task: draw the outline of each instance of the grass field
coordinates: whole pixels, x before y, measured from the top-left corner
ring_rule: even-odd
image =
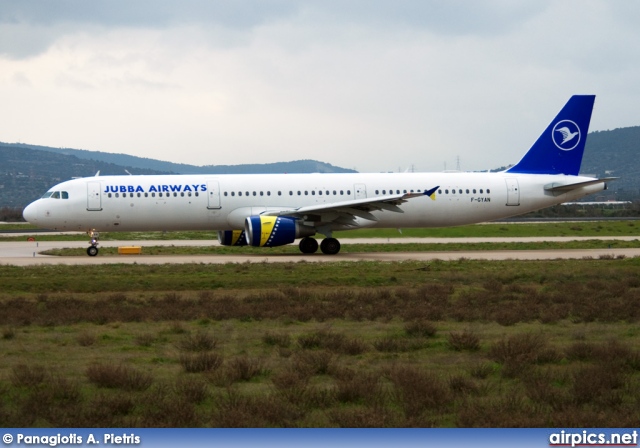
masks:
[[[481,262],[472,260],[382,263],[307,263],[202,265],[0,266],[0,354],[0,426],[125,427],[129,426],[318,427],[496,426],[629,427],[640,421],[640,259],[603,258],[579,260]]]
[[[636,220],[623,221],[565,222],[541,223],[494,223],[445,228],[423,229],[402,229],[402,233],[395,229],[362,229],[349,231],[335,232],[334,236],[339,239],[358,238],[383,238],[424,237],[445,238],[468,237],[519,237],[542,236],[579,236],[583,237],[596,236],[640,236],[640,224]],[[191,232],[101,232],[101,240],[217,240],[217,232],[195,231]],[[83,234],[69,235],[55,235],[44,233],[37,233],[36,239],[42,241],[82,241],[87,240],[87,236]],[[25,235],[0,237],[0,241],[24,241]],[[16,226],[9,225],[0,225],[0,234],[3,228],[10,230]],[[19,228],[29,228],[34,226],[24,225]]]
[[[344,244],[341,253],[377,252],[488,250],[527,250],[562,249],[631,248],[640,246],[640,226],[634,221],[603,221],[601,222],[570,222],[515,224],[501,223],[438,229],[406,229],[400,233],[393,229],[364,229],[345,232],[336,232],[335,236],[347,243],[350,238],[369,238],[394,239],[396,244]],[[208,241],[217,240],[216,232],[123,232],[119,233],[102,233],[101,241],[117,240],[122,241],[141,240],[150,242],[143,247],[143,253],[147,255],[258,254],[298,254],[299,250],[296,244],[273,248],[225,247],[208,245]],[[449,238],[472,237],[480,238],[497,237],[544,237],[547,236],[606,237],[626,236],[639,237],[633,241],[595,240],[560,242],[476,243],[433,243],[409,244],[397,243],[404,238]],[[86,235],[54,235],[46,234],[36,234],[35,238],[40,241],[87,241]],[[152,244],[156,240],[203,240],[202,247],[158,246]],[[49,250],[41,253],[49,255],[72,256],[86,256],[85,248]],[[101,247],[99,256],[111,256],[117,254],[117,248]],[[26,239],[25,235],[0,237],[0,241],[17,241]]]
[[[548,250],[626,248],[635,248],[640,247],[640,239],[631,241],[613,240],[595,240],[589,240],[558,242],[554,241],[534,242],[467,243],[399,243],[389,244],[384,242],[373,244],[343,244],[340,253],[344,254],[365,253],[396,252],[439,252],[503,250]],[[142,254],[147,255],[269,255],[285,254],[299,255],[300,251],[297,245],[289,245],[272,248],[236,247],[214,246],[205,243],[201,246],[155,246],[150,243],[142,247]],[[86,257],[86,248],[62,248],[40,251],[42,255],[65,256],[79,256]],[[118,247],[101,247],[98,256],[118,256]]]

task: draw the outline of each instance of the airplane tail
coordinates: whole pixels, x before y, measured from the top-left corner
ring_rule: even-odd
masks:
[[[570,99],[529,150],[517,164],[505,171],[511,173],[578,175],[582,159],[595,98],[595,95],[574,95]]]

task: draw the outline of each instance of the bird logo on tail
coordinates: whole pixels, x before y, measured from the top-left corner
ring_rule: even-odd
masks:
[[[569,128],[565,127],[556,130],[556,132],[560,132],[563,136],[563,140],[561,144],[565,144],[567,142],[571,140],[576,136],[579,135],[579,132],[570,132]]]
[[[552,132],[552,139],[556,147],[564,151],[569,151],[575,148],[580,141],[580,130],[576,123],[570,120],[562,120],[555,125]]]

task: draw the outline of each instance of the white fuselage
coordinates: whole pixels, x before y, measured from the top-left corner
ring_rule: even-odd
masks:
[[[588,177],[557,175],[500,173],[421,173],[201,175],[103,176],[76,179],[61,183],[51,188],[49,194],[29,205],[24,212],[25,219],[39,227],[57,230],[104,231],[219,230],[243,229],[245,218],[269,211],[288,210],[309,206],[338,204],[348,201],[429,190],[437,186],[434,200],[427,196],[414,197],[399,205],[401,212],[389,210],[371,210],[374,219],[357,217],[357,226],[348,226],[328,220],[330,231],[361,227],[396,228],[455,226],[494,220],[524,213],[568,201],[572,201],[604,189],[605,183],[597,183],[564,192],[545,191],[546,185],[594,181]]]

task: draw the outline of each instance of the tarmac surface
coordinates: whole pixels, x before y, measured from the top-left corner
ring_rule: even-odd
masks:
[[[325,255],[319,252],[311,255],[299,254],[270,254],[269,248],[264,248],[264,254],[212,255],[144,255],[144,246],[219,246],[218,241],[196,240],[146,240],[144,241],[100,241],[100,247],[142,246],[142,255],[90,256],[51,256],[39,254],[43,251],[56,248],[88,248],[88,241],[22,241],[0,242],[0,264],[18,266],[59,264],[68,265],[94,265],[126,263],[131,264],[206,263],[204,264],[299,262],[398,261],[415,260],[419,261],[468,259],[481,260],[532,260],[575,259],[609,257],[640,257],[640,248],[567,249],[547,250],[503,250],[455,251],[352,253],[342,252],[336,255]],[[543,241],[560,242],[582,240],[637,240],[639,237],[528,237],[526,238],[411,238],[369,239],[347,238],[340,240],[343,247],[354,244],[436,243],[521,242],[539,242]]]

